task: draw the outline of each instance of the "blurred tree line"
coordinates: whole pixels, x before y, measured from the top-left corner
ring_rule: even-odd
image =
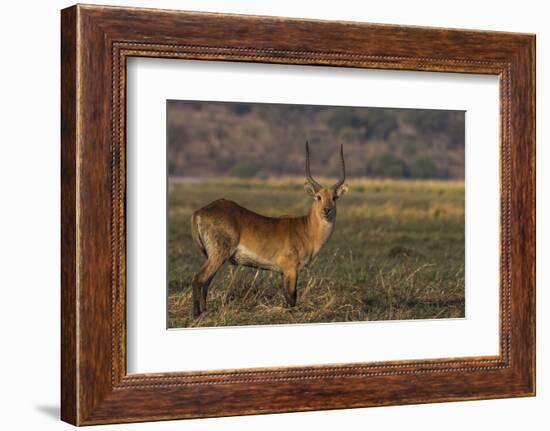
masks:
[[[427,179],[464,179],[465,115],[463,111],[375,108],[243,103],[184,101],[168,100],[167,107],[168,170],[170,176],[211,177],[215,176],[262,177],[304,174],[304,141],[309,140],[312,152],[311,167],[315,176],[337,176],[339,168],[337,150],[340,143],[344,144],[347,173],[349,177],[365,177]]]

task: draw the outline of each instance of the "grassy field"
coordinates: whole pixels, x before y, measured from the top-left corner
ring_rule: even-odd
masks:
[[[197,319],[192,318],[191,278],[205,259],[192,243],[190,218],[193,211],[221,197],[233,200],[250,209],[265,215],[301,215],[307,212],[312,199],[303,191],[303,178],[252,180],[225,179],[203,182],[171,180],[169,188],[168,225],[168,327],[191,327],[387,320],[464,317],[464,182],[349,180],[350,190],[338,203],[336,226],[332,236],[313,263],[299,273],[297,307],[290,309],[285,308],[281,275],[267,271],[224,265],[213,280],[208,297],[208,310]],[[325,179],[321,183],[330,184],[335,180]]]

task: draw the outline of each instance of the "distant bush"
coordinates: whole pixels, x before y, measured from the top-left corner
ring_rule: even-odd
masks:
[[[263,104],[179,101],[170,100],[168,104],[168,166],[170,175],[205,177],[228,175],[246,178],[264,176],[302,175],[305,162],[304,144],[307,139],[312,147],[311,167],[315,175],[336,176],[339,172],[337,149],[340,143],[345,145],[346,173],[349,177],[369,176],[383,178],[464,178],[464,112],[410,109]],[[263,155],[255,160],[253,154]]]
[[[367,125],[365,121],[351,109],[347,108],[341,108],[333,112],[328,119],[328,124],[330,128],[338,132],[346,128],[357,129],[361,127]]]
[[[408,157],[413,156],[417,153],[417,145],[413,142],[405,142],[403,145],[402,150],[403,154]]]
[[[230,172],[231,175],[236,177],[243,178],[250,178],[254,177],[258,173],[258,169],[256,165],[251,162],[245,161],[243,162],[239,162],[233,166]]]
[[[229,105],[231,111],[238,115],[245,115],[251,112],[253,107],[249,104],[241,103],[235,103]]]
[[[414,160],[409,164],[410,176],[413,178],[424,179],[431,178],[435,178],[439,176],[438,168],[433,160],[428,158],[419,158]]]
[[[350,143],[351,142],[356,142],[360,141],[361,137],[362,137],[360,131],[361,130],[350,128],[352,127],[346,127],[342,129],[341,129],[338,136],[342,142]]]
[[[424,179],[445,177],[444,172],[439,170],[435,162],[431,159],[426,157],[413,159],[412,161],[407,162],[396,156],[391,153],[384,153],[384,154],[373,157],[367,165],[367,175],[378,177],[401,178],[405,178]]]
[[[407,164],[402,160],[396,156],[390,153],[386,153],[381,155],[376,156],[370,160],[367,166],[367,174],[372,176],[379,177],[401,178],[405,178],[409,176],[409,170]]]

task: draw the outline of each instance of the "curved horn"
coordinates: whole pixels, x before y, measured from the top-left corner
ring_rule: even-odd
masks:
[[[338,181],[332,188],[333,190],[337,190],[340,186],[342,186],[345,181],[346,176],[345,173],[345,165],[343,151],[343,144],[341,144],[340,151],[341,166],[341,170],[340,177]]]
[[[310,170],[309,146],[308,141],[307,140],[306,143],[306,176],[308,181],[317,193],[322,187],[319,183],[315,181],[311,175]]]

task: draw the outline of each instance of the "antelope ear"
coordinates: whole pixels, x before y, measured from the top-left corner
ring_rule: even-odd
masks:
[[[349,188],[348,185],[349,184],[343,184],[334,191],[335,196],[338,198],[339,198],[347,192]]]
[[[312,185],[308,182],[307,181],[304,185],[304,188],[307,193],[311,196],[315,196],[316,194],[316,193]]]

